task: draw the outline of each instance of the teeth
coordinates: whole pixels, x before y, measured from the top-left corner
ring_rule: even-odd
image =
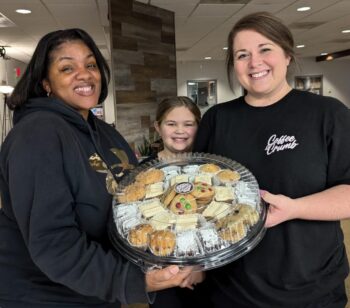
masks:
[[[88,92],[92,90],[92,86],[86,86],[84,87],[77,87],[75,90],[79,92]]]
[[[267,71],[263,71],[263,72],[252,74],[253,79],[254,78],[257,78],[267,75]]]

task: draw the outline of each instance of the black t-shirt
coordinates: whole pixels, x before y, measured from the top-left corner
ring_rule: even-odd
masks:
[[[228,157],[244,165],[255,175],[261,188],[276,194],[282,194],[295,198],[319,192],[339,184],[350,184],[350,144],[348,136],[350,131],[350,112],[343,104],[333,98],[320,96],[310,93],[292,90],[281,101],[266,107],[253,107],[247,104],[243,97],[227,103],[216,105],[206,112],[200,125],[194,147],[194,151],[212,153]],[[212,277],[217,287],[213,292],[223,292],[232,299],[233,306],[238,307],[301,307],[322,297],[341,283],[348,274],[348,263],[343,242],[343,235],[338,221],[315,221],[293,220],[268,229],[261,243],[247,255],[225,267],[210,272],[208,277]]]

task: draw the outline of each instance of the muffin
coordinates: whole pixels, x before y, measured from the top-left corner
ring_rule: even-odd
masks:
[[[221,168],[218,166],[214,164],[210,163],[206,164],[204,164],[199,167],[200,172],[207,173],[217,173]]]
[[[153,230],[152,226],[149,224],[140,224],[130,230],[128,236],[128,240],[131,245],[137,247],[146,247],[148,244],[149,234],[154,231]]]
[[[139,173],[136,177],[136,181],[144,185],[154,184],[155,183],[162,182],[164,179],[164,173],[162,170],[156,169],[149,169],[149,170],[142,172]]]
[[[168,230],[159,230],[151,233],[150,236],[149,248],[154,255],[161,256],[167,256],[173,253],[176,243],[176,237],[174,233]]]
[[[216,176],[220,181],[220,182],[225,184],[226,183],[233,183],[237,182],[240,178],[240,174],[236,171],[233,171],[228,169],[224,169],[217,173]]]

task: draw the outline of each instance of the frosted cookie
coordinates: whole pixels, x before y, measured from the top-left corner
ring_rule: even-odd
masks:
[[[157,197],[163,194],[163,182],[160,182],[152,184],[146,186],[146,190],[145,197],[146,199],[151,198]]]
[[[221,168],[218,166],[214,164],[210,163],[206,164],[204,164],[199,167],[199,171],[205,173],[217,173]]]
[[[161,212],[153,216],[149,221],[152,226],[155,230],[163,230],[168,228],[172,226],[176,221],[176,219],[175,214],[170,213],[166,211],[165,212]]]
[[[177,236],[176,243],[176,255],[179,256],[184,256],[191,257],[197,255],[201,253],[200,245],[198,237],[195,231],[191,230],[190,231],[186,231],[178,234]]]
[[[208,183],[204,183],[198,182],[200,183],[194,183],[193,185],[194,187],[191,193],[195,198],[198,205],[201,205],[210,203],[214,195],[215,191],[212,186],[207,184]]]
[[[149,238],[149,234],[154,231],[153,230],[152,226],[149,224],[141,224],[136,226],[129,231],[128,238],[129,243],[133,246],[138,247],[146,247],[148,244]]]
[[[170,211],[178,215],[195,213],[197,210],[197,204],[195,199],[192,195],[188,194],[177,194],[171,202],[170,207]]]
[[[174,233],[168,230],[159,230],[151,233],[150,236],[149,248],[154,255],[161,256],[167,256],[173,253],[176,243],[176,237]]]
[[[156,169],[149,169],[149,170],[142,172],[141,172],[135,177],[136,181],[144,185],[147,185],[159,182],[162,182],[164,179],[164,173],[162,170]]]
[[[212,185],[212,175],[208,174],[199,174],[194,177],[194,182],[198,182],[205,183],[209,185]]]
[[[183,167],[182,166],[182,171],[185,173],[190,174],[194,174],[198,173],[199,166],[197,165],[188,165]]]
[[[170,185],[173,186],[176,184],[184,182],[188,182],[189,180],[189,175],[187,174],[180,174],[175,176],[170,179]]]
[[[143,202],[139,205],[139,209],[142,214],[145,218],[149,218],[156,215],[157,214],[162,212],[166,212],[166,211],[160,202],[160,200],[156,198],[152,199],[150,199]]]
[[[185,230],[195,229],[197,227],[198,219],[198,215],[196,214],[189,214],[185,215],[179,215],[176,217],[175,228],[177,232],[179,232]]]
[[[235,196],[234,195],[234,191],[232,187],[228,186],[216,186],[214,187],[215,191],[215,194],[214,199],[219,202],[221,201],[225,201],[226,202],[234,200]]]
[[[137,216],[138,212],[138,207],[137,203],[130,203],[128,204],[120,204],[118,205],[113,208],[114,216],[118,218],[118,219],[121,218],[126,217]]]
[[[228,169],[224,169],[217,173],[216,176],[220,181],[220,182],[225,184],[226,183],[233,183],[237,182],[240,178],[240,174],[236,171],[233,171]]]
[[[125,203],[137,201],[143,199],[145,195],[146,191],[145,187],[143,184],[135,182],[135,183],[129,185],[124,189],[122,193],[120,193],[117,197],[119,202],[121,203]]]
[[[219,219],[223,217],[224,217],[230,213],[231,209],[232,206],[228,203],[222,202],[212,201],[204,211],[202,214],[205,217]]]
[[[238,221],[234,223],[233,223],[219,231],[219,236],[223,239],[232,243],[238,242],[239,240],[243,239],[246,235],[246,228],[243,222],[244,221]]]

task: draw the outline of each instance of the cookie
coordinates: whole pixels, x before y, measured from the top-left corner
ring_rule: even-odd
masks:
[[[140,224],[130,230],[128,236],[128,240],[131,245],[137,247],[146,247],[148,244],[149,238],[149,234],[154,231],[153,230],[152,226],[148,224]]]
[[[210,163],[206,164],[204,164],[199,167],[200,172],[207,173],[214,173],[218,172],[221,168],[218,166],[214,164]]]
[[[200,205],[207,204],[211,202],[213,197],[215,193],[215,191],[212,186],[207,184],[208,183],[197,182],[199,183],[194,183],[194,188],[192,192],[191,193],[195,198],[198,205]]]
[[[175,192],[174,186],[172,186],[168,188],[168,189],[164,194],[161,200],[165,207],[168,207],[176,195],[176,190]]]
[[[144,185],[154,184],[155,183],[162,182],[164,179],[164,173],[162,170],[156,169],[149,169],[149,170],[142,172],[139,173],[136,177],[136,181]]]
[[[171,202],[170,207],[170,211],[174,213],[179,215],[196,213],[197,209],[197,204],[195,198],[190,194],[177,194]]]
[[[144,198],[146,191],[145,187],[143,184],[136,182],[134,183],[129,185],[124,189],[122,193],[117,196],[119,202],[122,203],[132,202],[140,200]]]
[[[149,247],[151,251],[154,255],[161,256],[167,256],[173,253],[176,243],[176,237],[174,233],[168,230],[159,230],[151,233],[150,236]]]

